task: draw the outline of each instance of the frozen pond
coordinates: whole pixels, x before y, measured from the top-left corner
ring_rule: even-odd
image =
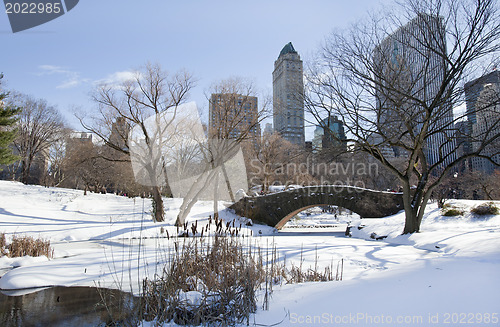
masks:
[[[0,320],[3,326],[51,326],[55,327],[92,326],[104,326],[114,322],[126,322],[134,318],[135,307],[139,304],[138,300],[129,294],[115,290],[101,289],[86,287],[53,287],[22,295],[10,296],[0,293]]]

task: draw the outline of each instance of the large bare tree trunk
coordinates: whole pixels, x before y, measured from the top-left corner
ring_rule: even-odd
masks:
[[[411,190],[409,183],[404,183],[405,185],[403,188],[403,200],[405,212],[405,224],[403,234],[408,234],[420,232],[420,228],[424,213],[430,197],[432,190],[425,190],[418,188],[414,191]]]
[[[219,193],[219,173],[216,173],[214,187],[214,204],[213,202],[214,216],[213,214],[214,219],[218,219],[219,215],[218,207]],[[227,178],[226,181],[227,182],[228,182]]]
[[[21,181],[22,183],[27,184],[28,184],[30,168],[30,163],[23,159],[22,164]]]
[[[204,173],[200,176],[190,188],[186,196],[185,196],[175,223],[176,226],[181,226],[185,223],[185,219],[203,191],[210,183],[213,179],[215,175],[215,168],[209,171]]]
[[[154,221],[157,222],[163,222],[164,220],[164,206],[162,197],[159,186],[154,186],[152,189],[154,204]]]
[[[229,194],[232,202],[236,202],[235,199],[230,182],[225,165],[225,163],[223,163],[222,162],[221,167],[224,177]],[[218,176],[217,179],[218,181]]]
[[[416,210],[410,206],[408,207],[405,206],[405,225],[404,227],[403,234],[409,234],[419,232],[420,227],[418,222]]]

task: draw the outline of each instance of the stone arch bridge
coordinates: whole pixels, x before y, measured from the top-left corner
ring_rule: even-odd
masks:
[[[308,208],[325,205],[333,205],[342,207],[350,210],[358,214],[363,218],[379,218],[394,214],[403,209],[403,202],[402,193],[397,193],[378,191],[349,186],[335,185],[318,185],[292,189],[285,191],[261,196],[245,197],[229,207],[238,215],[252,219],[253,221],[269,225],[281,229],[286,223],[290,219],[300,212]]]

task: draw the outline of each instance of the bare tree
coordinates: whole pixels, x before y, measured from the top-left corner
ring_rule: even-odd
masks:
[[[486,174],[478,171],[472,172],[466,177],[464,182],[463,189],[467,190],[471,194],[468,194],[469,198],[474,199],[500,200],[500,170],[495,170],[494,174]]]
[[[245,164],[240,149],[241,143],[247,143],[256,146],[260,132],[260,123],[267,114],[269,100],[265,99],[258,107],[257,94],[252,83],[243,80],[239,78],[230,78],[216,83],[211,86],[208,97],[210,110],[208,133],[208,140],[199,142],[198,148],[201,160],[197,164],[201,171],[192,182],[190,188],[185,194],[176,223],[179,226],[185,223],[185,219],[193,206],[207,189],[213,190],[211,197],[214,201],[214,215],[218,216],[218,202],[223,188],[233,202],[235,190],[230,181],[241,180],[242,175],[237,173],[242,170],[246,173]],[[234,166],[229,173],[228,165]]]
[[[46,175],[46,165],[48,150],[52,144],[60,140],[63,136],[64,125],[63,120],[58,110],[42,99],[35,99],[29,96],[18,94],[13,97],[14,102],[21,110],[17,124],[18,135],[14,143],[17,152],[20,158],[21,172],[21,182],[26,183],[33,181],[37,182],[35,176],[31,176],[33,166],[37,165],[38,175]]]
[[[154,220],[158,222],[164,221],[164,209],[162,197],[162,187],[168,185],[166,180],[161,181],[158,175],[162,170],[164,164],[161,152],[170,140],[164,139],[165,131],[171,124],[177,113],[177,107],[187,99],[188,93],[194,85],[194,79],[189,73],[185,72],[170,75],[159,66],[147,63],[142,69],[136,71],[133,79],[126,81],[120,85],[103,84],[98,87],[93,95],[93,99],[99,106],[99,114],[89,121],[79,118],[83,127],[103,140],[107,146],[127,156],[126,160],[130,160],[129,132],[134,131],[134,146],[141,147],[144,154],[145,161],[141,163],[147,178],[140,180],[150,186],[153,197],[153,204]],[[123,160],[113,156],[105,156],[105,159],[113,161]]]
[[[453,172],[444,177],[439,185],[434,189],[432,197],[437,202],[439,207],[442,208],[446,201],[450,199],[461,199],[484,200],[496,200],[500,199],[500,170],[497,170],[490,174],[480,171]]]
[[[284,185],[292,183],[299,184],[303,183],[307,184],[308,179],[312,179],[308,171],[298,171],[297,167],[302,167],[301,163],[305,162],[306,155],[300,146],[293,144],[286,140],[277,133],[265,134],[262,136],[258,147],[252,147],[249,152],[249,171],[251,184],[256,185],[260,184],[263,193],[269,193],[269,186],[276,182]]]
[[[58,186],[85,190],[85,195],[87,191],[102,192],[112,192],[122,195],[141,195],[149,190],[136,183],[130,162],[126,158],[122,158],[116,154],[110,154],[115,160],[106,160],[112,150],[108,146],[93,142],[92,134],[88,133],[72,132],[67,135],[65,142],[58,142],[50,149],[49,172],[48,181],[54,185]],[[121,154],[122,157],[127,155]]]
[[[370,154],[400,179],[404,195],[405,223],[403,233],[418,233],[427,203],[434,189],[455,165],[470,156],[480,156],[492,159],[483,152],[487,146],[499,138],[500,123],[497,117],[488,127],[488,131],[475,136],[476,145],[473,152],[458,155],[454,130],[456,122],[465,119],[464,115],[453,116],[452,109],[463,102],[463,84],[474,74],[479,74],[478,65],[496,54],[499,50],[500,22],[496,2],[491,0],[408,0],[392,8],[392,13],[357,24],[347,31],[333,33],[327,40],[315,65],[311,67],[307,82],[308,92],[306,103],[308,110],[318,121],[328,115],[336,115],[343,120],[349,140],[357,150]],[[394,165],[394,157],[404,158],[404,165]]]
[[[45,178],[44,176],[44,186],[60,186],[64,181],[66,177],[66,162],[68,158],[67,151],[67,143],[73,130],[64,127],[61,131],[61,137],[56,141],[51,143],[49,147],[46,152],[47,156],[47,161],[48,165]]]
[[[447,175],[441,178],[441,182],[435,187],[432,193],[431,198],[437,202],[439,208],[443,208],[444,204],[448,199],[465,198],[468,196],[464,191],[463,184],[468,179],[463,176],[458,177],[458,173],[454,172],[449,172]],[[469,187],[473,187],[470,184]],[[433,177],[430,181],[432,182]]]
[[[78,189],[84,189],[84,196],[90,190],[96,192],[101,192],[109,186],[113,177],[115,162],[103,159],[103,152],[110,151],[104,147],[93,144],[91,140],[85,142],[81,140],[77,141],[73,140],[70,147],[66,150],[66,156],[64,164],[64,172],[66,179],[65,184]]]

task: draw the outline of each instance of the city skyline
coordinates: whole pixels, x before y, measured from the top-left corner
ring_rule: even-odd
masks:
[[[204,120],[208,122],[208,98],[205,94],[211,84],[225,78],[238,76],[252,80],[260,92],[259,96],[272,96],[272,79],[273,63],[284,44],[291,41],[300,51],[304,61],[309,59],[329,32],[335,29],[344,28],[365,16],[367,12],[381,9],[389,0],[358,0],[355,5],[319,0],[310,2],[306,5],[298,1],[237,3],[226,1],[199,2],[195,5],[187,3],[152,1],[146,7],[143,3],[132,1],[104,1],[97,6],[92,2],[81,2],[69,13],[53,21],[26,31],[12,34],[6,15],[0,15],[0,29],[4,51],[0,55],[3,65],[0,70],[5,76],[2,87],[45,99],[59,108],[73,129],[82,129],[73,115],[73,111],[93,111],[97,107],[91,100],[89,94],[98,82],[119,82],[130,76],[131,70],[139,67],[147,62],[158,62],[167,70],[173,73],[180,69],[188,69],[199,81],[190,98],[203,110]],[[310,127],[308,132],[311,140],[314,127]]]

